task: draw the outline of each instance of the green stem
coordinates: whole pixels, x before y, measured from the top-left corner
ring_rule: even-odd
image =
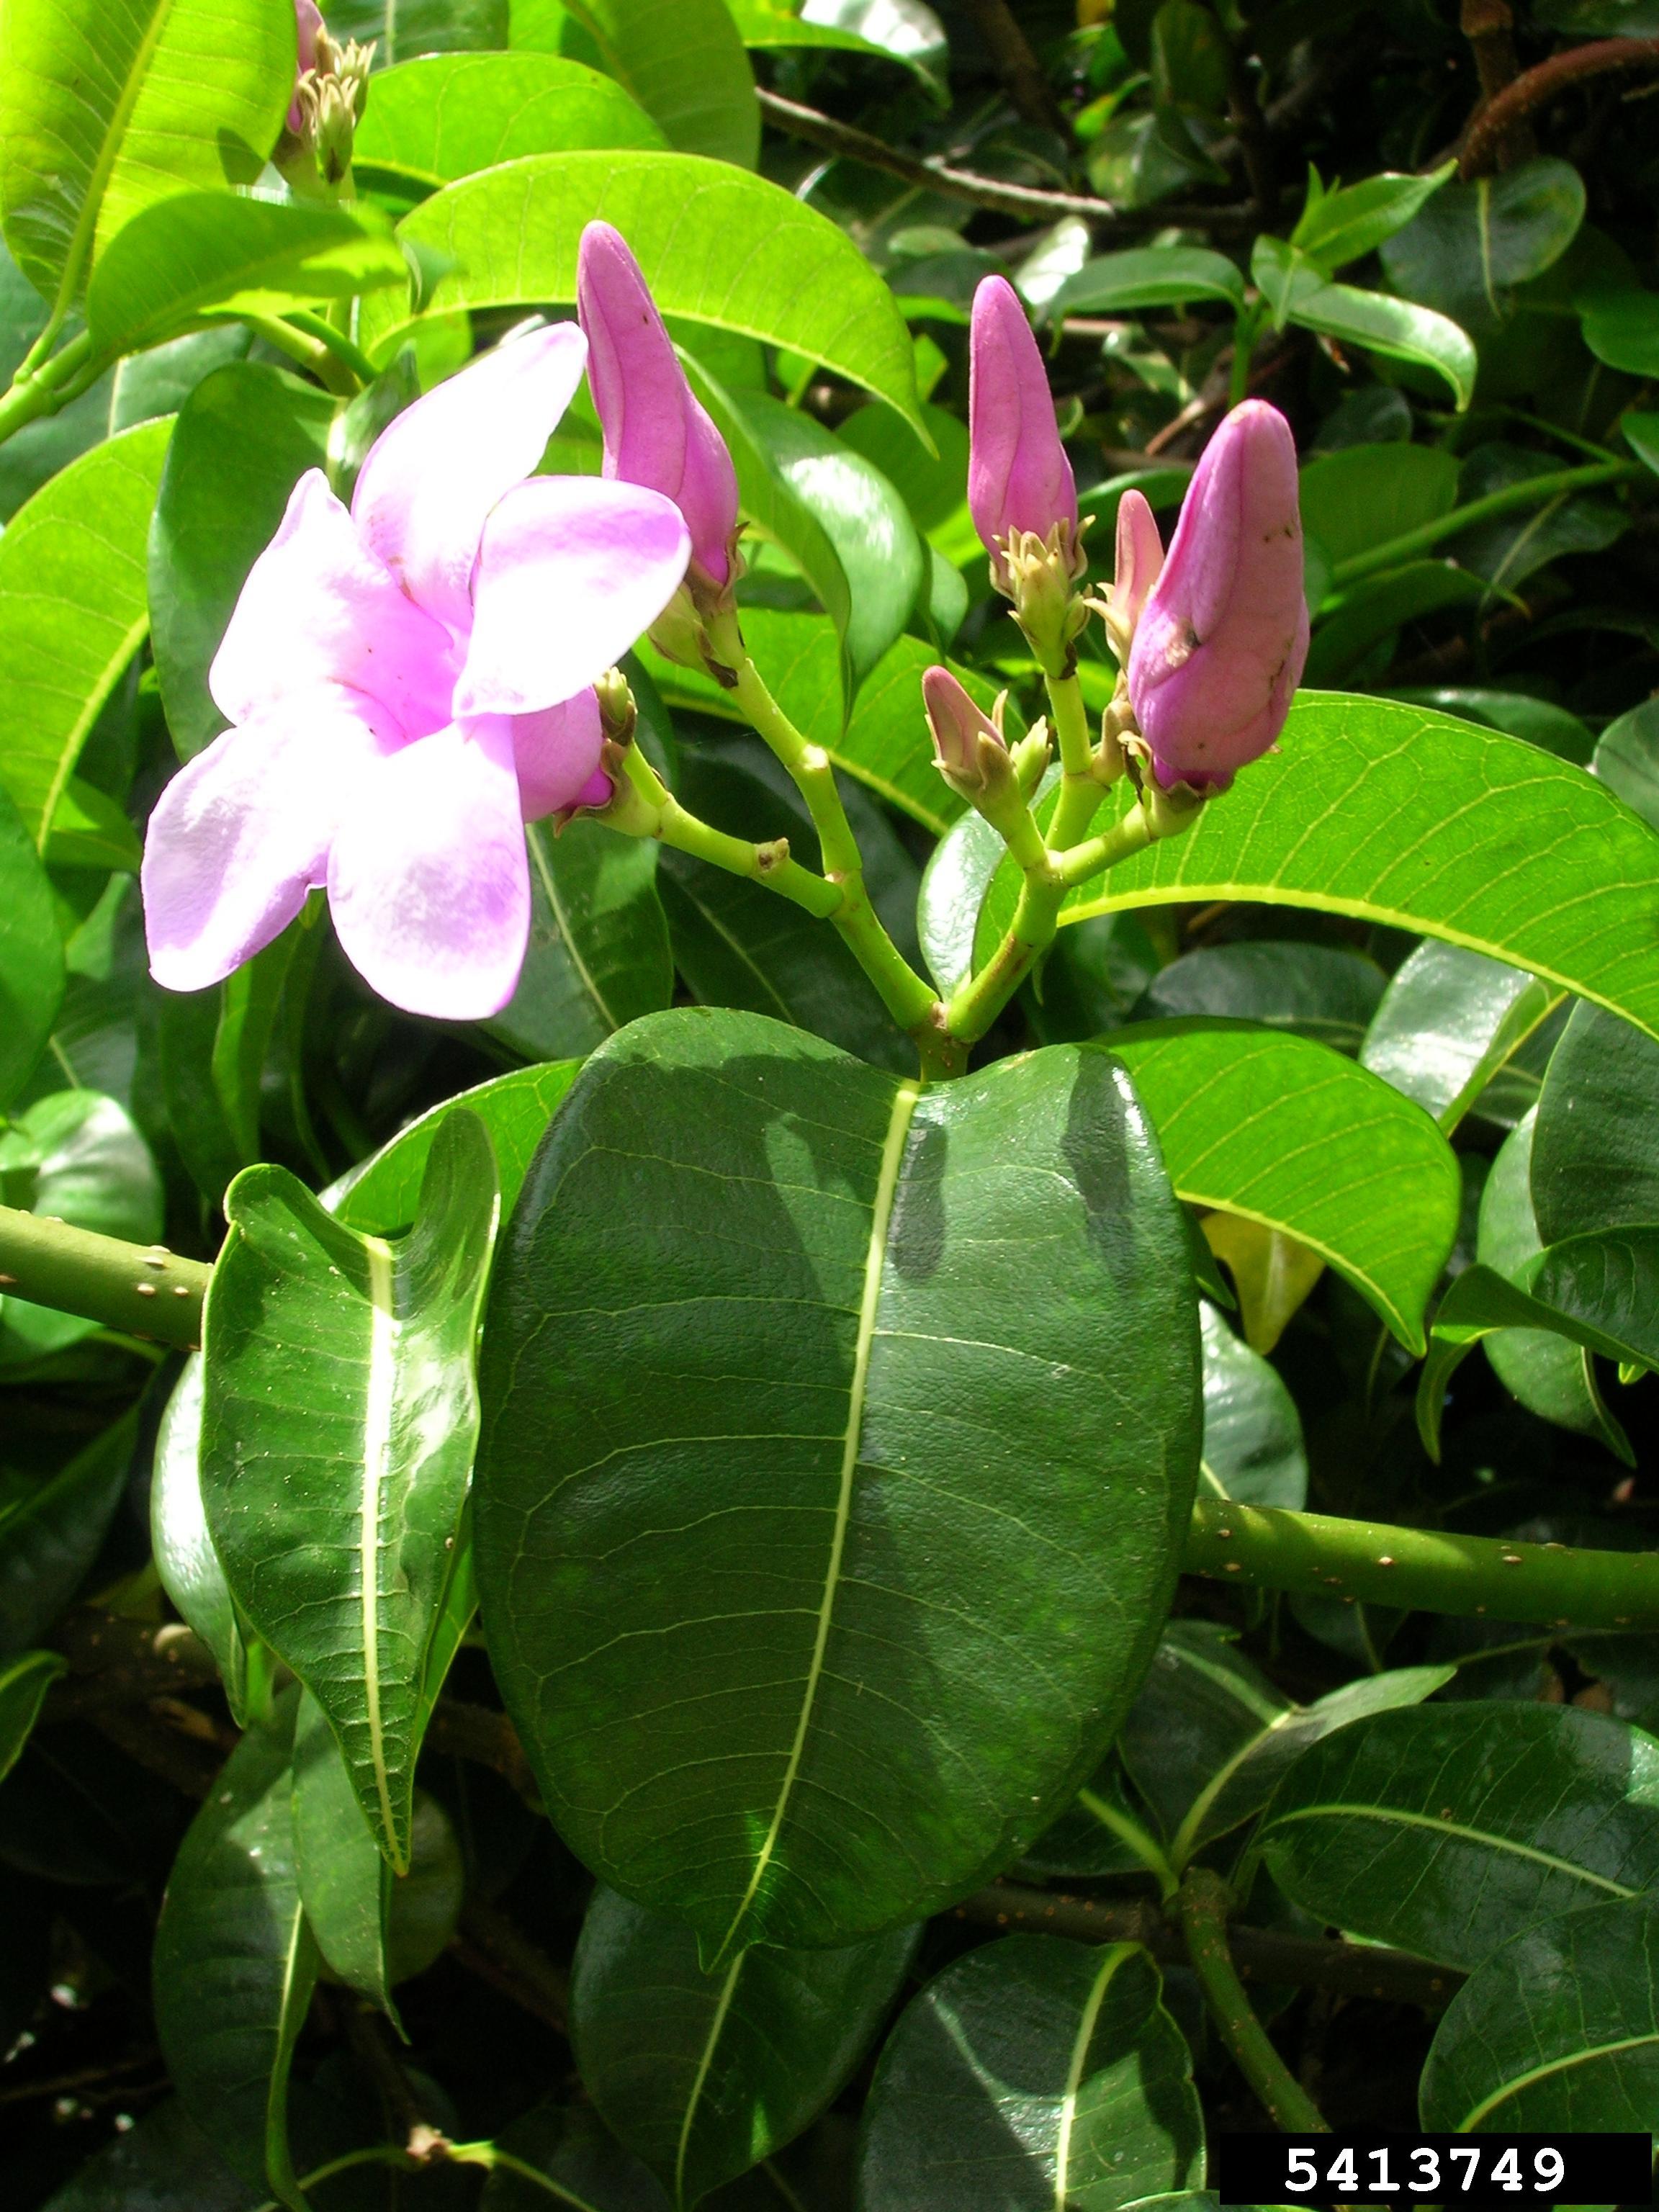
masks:
[[[780,894],[818,919],[836,919],[842,902],[842,890],[788,857],[785,839],[761,845],[730,836],[690,813],[670,794],[665,794],[657,833],[664,844],[687,853],[727,872],[744,877]]]
[[[300,308],[291,310],[282,319],[292,327],[317,339],[351,374],[356,386],[362,387],[374,381],[379,373],[369,357],[352,341],[347,332],[313,310]]]
[[[1187,1572],[1290,1592],[1565,1629],[1659,1630],[1659,1553],[1588,1550],[1465,1535],[1206,1499],[1194,1504],[1182,1565]]]
[[[160,1246],[144,1248],[13,1208],[0,1206],[0,1291],[34,1304],[84,1316],[112,1329],[190,1348],[200,1342],[201,1309],[212,1269],[204,1263],[176,1257]]]
[[[1639,480],[1649,473],[1638,464],[1614,460],[1547,472],[1503,488],[1334,566],[1331,586],[1337,589],[1425,553],[1445,539],[1486,521],[1575,491],[1619,480]]]
[[[259,336],[317,378],[325,389],[338,397],[352,397],[361,386],[354,370],[338,359],[332,346],[319,337],[297,329],[285,318],[245,313],[237,318]]]
[[[1068,849],[1082,836],[1097,812],[1104,793],[1092,772],[1092,746],[1081,686],[1075,674],[1055,676],[1045,672],[1044,680],[1062,773],[1060,792],[1048,834],[1048,842],[1057,851]]]
[[[94,361],[91,336],[83,331],[48,362],[33,371],[21,370],[10,387],[0,398],[0,443],[33,421],[55,412],[85,389],[101,371],[103,364]]]
[[[1068,890],[1145,848],[1153,839],[1154,829],[1142,805],[1137,803],[1112,829],[1066,852],[1059,871]]]
[[[1231,1899],[1225,1885],[1212,1870],[1198,1867],[1188,1873],[1176,1899],[1191,1960],[1223,2040],[1269,2117],[1283,2130],[1297,2134],[1330,2132],[1323,2116],[1289,2071],[1251,2008],[1231,1957],[1227,1941],[1227,1918]]]
[[[983,1036],[1054,936],[1066,887],[1057,868],[1026,871],[1015,911],[1004,937],[983,969],[954,994],[946,1006],[945,1023],[951,1035],[969,1044]]]

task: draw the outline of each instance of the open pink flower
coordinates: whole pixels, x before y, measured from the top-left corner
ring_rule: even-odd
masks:
[[[172,779],[150,817],[142,878],[152,975],[165,988],[195,991],[220,981],[282,932],[315,887],[325,886],[342,948],[380,995],[412,1012],[459,1020],[490,1015],[511,998],[526,951],[531,909],[523,821],[608,796],[593,681],[646,629],[679,585],[690,546],[680,514],[654,491],[592,478],[530,476],[582,375],[586,343],[565,324],[508,343],[416,402],[381,434],[362,467],[349,514],[314,469],[299,481],[276,535],[252,568],[209,676],[213,699],[234,726]]]

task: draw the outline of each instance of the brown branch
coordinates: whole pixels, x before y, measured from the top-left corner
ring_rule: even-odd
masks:
[[[1608,72],[1659,70],[1659,38],[1613,38],[1567,49],[1516,77],[1477,112],[1464,141],[1460,161],[1460,176],[1466,180],[1480,175],[1496,160],[1501,143],[1514,125],[1573,84]]]
[[[1481,94],[1470,124],[1517,77],[1518,67],[1513,37],[1513,17],[1508,0],[1462,0],[1460,27],[1474,59]],[[1529,127],[1521,119],[1508,125],[1492,149],[1495,166],[1504,170],[1536,154],[1536,143]]]
[[[1057,100],[1027,39],[1006,0],[969,0],[969,9],[999,76],[1017,112],[1025,121],[1049,130],[1069,141],[1070,131]]]
[[[1463,1975],[1407,1954],[1237,1925],[1229,1929],[1229,1946],[1242,1979],[1248,1983],[1295,1984],[1440,2008],[1448,2003],[1464,1979]],[[1044,1930],[1086,1942],[1135,1942],[1164,1963],[1185,1963],[1186,1940],[1152,1899],[1098,1900],[1066,1896],[1002,1881],[956,1907],[956,1917],[976,1924]]]
[[[1217,232],[1237,233],[1254,224],[1254,210],[1247,205],[1206,209],[1164,204],[1129,210],[1100,198],[1010,184],[909,155],[864,131],[766,89],[757,93],[764,117],[786,133],[839,157],[856,161],[922,190],[942,193],[1024,222],[1052,222],[1065,216],[1079,216],[1106,230],[1133,236],[1171,224],[1204,225]]]
[[[83,1607],[67,1614],[58,1625],[54,1644],[69,1662],[71,1678],[53,1687],[42,1717],[48,1723],[83,1716],[106,1706],[134,1704],[217,1682],[217,1670],[210,1649],[184,1625],[143,1622]]]
[[[567,2032],[570,1988],[568,1975],[498,1909],[475,1896],[463,1905],[459,1933],[449,1946],[459,1961],[560,2033]]]

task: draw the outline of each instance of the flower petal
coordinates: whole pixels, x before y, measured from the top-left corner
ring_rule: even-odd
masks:
[[[410,1012],[446,1019],[479,1019],[499,1011],[512,997],[525,956],[531,916],[528,874],[511,724],[502,716],[450,726],[381,760],[364,782],[332,845],[327,878],[336,931],[348,957],[381,997]]]
[[[586,356],[586,342],[574,324],[560,324],[505,343],[427,394],[394,420],[373,447],[358,477],[351,513],[361,531],[419,605],[463,636],[471,623],[470,589],[480,537],[490,510],[508,489],[532,474],[580,380]]]
[[[614,664],[659,615],[681,581],[690,553],[690,536],[677,507],[658,493],[630,484],[588,477],[542,477],[521,484],[501,501],[485,527],[475,583],[472,636],[454,698],[456,714],[527,714],[572,697]]]
[[[389,720],[343,694],[320,692],[221,735],[171,779],[149,817],[141,880],[151,974],[166,989],[198,991],[223,979],[279,934],[302,907],[310,889],[323,879],[335,824],[357,778],[398,738]]]
[[[210,672],[210,690],[218,708],[236,726],[268,715],[276,704],[334,684],[349,686],[391,712],[404,735],[417,735],[448,721],[456,653],[447,631],[409,601],[384,563],[365,544],[320,470],[311,470],[295,484],[281,526],[249,573]]]
[[[566,701],[533,714],[512,718],[514,757],[524,820],[532,822],[579,803],[591,803],[584,795],[599,767],[603,736],[598,700],[590,687]]]

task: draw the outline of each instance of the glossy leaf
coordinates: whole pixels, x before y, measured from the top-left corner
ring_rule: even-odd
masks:
[[[51,1685],[67,1670],[67,1662],[60,1653],[50,1650],[24,1651],[0,1664],[0,1782],[10,1772],[28,1739]]]
[[[1309,1247],[1352,1283],[1409,1349],[1421,1350],[1423,1310],[1452,1245],[1462,1194],[1455,1158],[1425,1114],[1340,1054],[1295,1035],[1236,1023],[1198,1018],[1165,1024],[1137,1024],[1109,1040],[1129,1069],[1152,1121],[1172,1182],[1188,1203],[1237,1214]]]
[[[612,1887],[694,1924],[711,1960],[755,1937],[830,1945],[918,1918],[1019,1854],[1090,1772],[1140,1673],[1196,1474],[1199,1389],[1184,1233],[1138,1106],[1105,1054],[1056,1047],[924,1094],[801,1033],[745,1015],[678,1011],[634,1025],[588,1061],[537,1161],[496,1270],[485,1341],[477,1528],[479,1584],[497,1677],[562,1832]],[[744,1356],[732,1363],[733,1301],[744,1313]],[[1008,1516],[1012,1486],[1030,1503],[1030,1520]],[[973,1402],[971,1426],[939,1408]]]
[[[1549,1330],[1501,1329],[1484,1338],[1485,1354],[1502,1382],[1527,1410],[1569,1430],[1597,1436],[1629,1464],[1635,1462],[1624,1431],[1602,1403],[1590,1352]],[[1493,1162],[1480,1198],[1476,1250],[1477,1261],[1519,1284],[1542,1248],[1529,1189],[1535,1115],[1530,1113],[1512,1130]]]
[[[1115,1750],[1079,1792],[1072,1806],[1024,1856],[1020,1867],[1042,1877],[1071,1880],[1155,1873],[1162,1877],[1165,1865],[1153,1818],[1139,1800],[1133,1800],[1121,1760]]]
[[[502,1214],[510,1212],[545,1128],[567,1094],[580,1063],[569,1060],[518,1069],[462,1092],[411,1122],[379,1152],[323,1194],[322,1202],[347,1226],[369,1235],[400,1234],[416,1219],[422,1182],[438,1131],[457,1108],[477,1115],[487,1130],[499,1170]]]
[[[1540,1236],[1546,1243],[1599,1229],[1659,1221],[1659,1044],[1597,1007],[1576,1006],[1552,1059],[1540,1099],[1533,1145],[1531,1188]]]
[[[276,532],[295,483],[307,469],[325,465],[335,404],[330,398],[297,378],[263,363],[239,362],[219,369],[197,387],[181,410],[161,475],[149,537],[149,598],[156,672],[170,729],[181,757],[190,758],[226,725],[207,691],[207,674],[251,566]]]
[[[619,84],[575,61],[551,56],[524,53],[449,53],[407,61],[379,73],[353,144],[354,166],[383,165],[440,182],[450,181],[523,155],[591,148],[664,148],[667,143],[659,129]]]
[[[56,809],[96,718],[148,631],[143,548],[173,424],[164,421],[143,425],[101,444],[55,477],[20,511],[0,538],[0,776],[36,846],[44,849]]]
[[[1392,657],[1392,648],[1383,651],[1383,641],[1396,637],[1401,627],[1450,607],[1482,600],[1486,594],[1481,580],[1447,559],[1437,558],[1410,562],[1401,568],[1361,580],[1323,602],[1321,619],[1312,639],[1305,670],[1310,684],[1331,689],[1376,665],[1372,655],[1385,661]]]
[[[251,1692],[257,1698],[264,1689],[259,1659],[252,1656],[207,1525],[201,1487],[199,1454],[204,1378],[201,1354],[189,1355],[163,1413],[156,1437],[150,1492],[150,1525],[154,1559],[161,1584],[182,1619],[213,1654],[233,1717],[240,1727],[249,1723]]]
[[[1291,244],[1328,275],[1366,255],[1408,224],[1455,172],[1452,164],[1448,164],[1424,176],[1383,172],[1349,186],[1323,191],[1314,179],[1304,210],[1291,236]]]
[[[948,96],[946,80],[948,53],[944,27],[932,9],[917,0],[807,0],[799,7],[791,0],[726,0],[746,46],[767,52],[803,48],[843,52],[888,59],[910,69],[942,106]]]
[[[8,793],[0,787],[0,1109],[11,1103],[24,1088],[51,1034],[64,997],[66,979],[64,952],[51,884],[27,825]]]
[[[1547,158],[1527,161],[1468,184],[1449,184],[1431,198],[1413,222],[1382,244],[1382,260],[1390,281],[1400,292],[1478,331],[1492,325],[1510,309],[1510,288],[1540,275],[1566,252],[1584,218],[1585,195],[1583,179],[1569,162]]]
[[[106,1428],[56,1474],[44,1480],[10,1483],[0,1516],[0,1656],[8,1656],[40,1641],[75,1594],[94,1562],[126,1488],[137,1425],[131,1413]]]
[[[1459,325],[1438,312],[1378,292],[1328,281],[1316,264],[1269,233],[1256,240],[1252,262],[1252,277],[1272,308],[1278,326],[1294,322],[1319,334],[1436,371],[1450,387],[1459,412],[1467,409],[1473,397],[1477,362],[1474,346]]]
[[[740,35],[723,0],[579,0],[570,11],[595,42],[603,66],[659,124],[671,144],[680,151],[751,169],[756,166],[759,143],[759,116],[751,71]]]
[[[283,2204],[304,2212],[286,2138],[289,2071],[316,1977],[317,1956],[301,1907],[295,1867],[289,1761],[294,1700],[289,1698],[276,1730],[253,1729],[243,1736],[187,1833],[172,1871],[155,1939],[155,2001],[157,2031],[170,2075],[192,2119],[232,2168],[246,2181],[266,2183]]]
[[[286,0],[13,0],[6,11],[6,64],[0,92],[0,214],[9,248],[43,295],[72,302],[93,260],[147,204],[183,190],[252,182],[275,143],[292,90],[295,54],[295,17]]]
[[[1114,868],[1105,891],[1085,890],[1064,919],[1142,905],[1245,898],[1342,913],[1432,936],[1528,969],[1659,1035],[1659,967],[1644,931],[1659,932],[1659,840],[1580,770],[1516,740],[1391,701],[1304,694],[1293,709],[1277,753],[1259,762],[1188,830]],[[994,945],[1012,908],[1012,887],[998,881],[980,918],[978,943]],[[1447,792],[1462,794],[1454,821],[1448,818]]]
[[[1068,315],[1116,314],[1128,310],[1214,302],[1236,309],[1243,305],[1244,277],[1235,264],[1224,256],[1203,247],[1144,247],[1090,258],[1059,288],[1047,311],[1056,320]]]
[[[1659,2096],[1659,1906],[1645,1899],[1592,1905],[1525,1929],[1492,1954],[1455,1996],[1437,2031],[1422,2076],[1420,2104],[1425,2127],[1462,2132],[1504,2131],[1649,2132]]]
[[[413,248],[450,257],[455,268],[434,288],[429,312],[574,301],[579,232],[588,219],[606,219],[626,236],[661,311],[806,355],[872,391],[914,422],[918,420],[912,343],[890,290],[836,226],[778,187],[727,165],[679,154],[582,152],[530,158],[444,188],[404,219],[399,234]],[[364,343],[381,359],[400,344],[405,314],[390,298],[365,301],[361,319]]]
[[[1392,696],[1508,732],[1582,766],[1589,766],[1595,743],[1587,726],[1577,716],[1554,703],[1524,694],[1476,686],[1444,686],[1419,690],[1401,690]]]
[[[1659,704],[1648,700],[1608,725],[1597,742],[1592,763],[1594,773],[1650,825],[1659,829]]]
[[[153,2106],[126,2131],[114,2135],[48,2202],[44,2212],[253,2212],[270,2199],[263,2184],[246,2182],[231,2171],[186,2112],[181,2098],[171,2094]]]
[[[1486,580],[1492,592],[1516,592],[1525,580],[1562,555],[1601,551],[1617,540],[1629,526],[1629,517],[1625,509],[1606,498],[1558,492],[1525,512],[1498,517],[1459,535],[1449,546],[1462,567]],[[1527,449],[1497,442],[1476,448],[1464,461],[1460,481],[1460,499],[1468,503],[1552,472],[1549,458]]]
[[[1553,1010],[1562,995],[1540,980],[1459,946],[1430,942],[1419,946],[1393,977],[1360,1050],[1361,1064],[1430,1112],[1449,1136],[1477,1104],[1486,1086]]]
[[[1254,1838],[1276,1881],[1294,1900],[1327,1922],[1453,1966],[1474,1967],[1516,1929],[1576,1907],[1632,1897],[1659,1881],[1659,1744],[1639,1731],[1574,1708],[1475,1702],[1384,1713],[1308,1750],[1280,1783]]]
[[[711,1974],[700,1967],[696,1936],[682,1923],[653,1913],[600,1886],[588,1907],[572,1972],[571,2033],[584,2083],[607,2125],[659,2175],[678,2206],[691,2208],[712,2190],[746,2172],[801,2132],[844,2085],[888,2014],[915,1948],[919,1931],[907,1927],[845,1948],[793,1952],[763,1944],[741,1950]]]
[[[414,1765],[427,1716],[426,1672],[451,1576],[462,1555],[459,1528],[477,1428],[471,1354],[498,1210],[495,1169],[483,1125],[463,1112],[447,1117],[429,1152],[414,1231],[396,1245],[343,1229],[283,1169],[247,1170],[226,1197],[231,1235],[216,1268],[204,1317],[206,1375],[201,1480],[210,1531],[238,1606],[322,1706],[347,1761],[361,1804],[394,1871],[408,1866]]]
[[[959,2212],[965,2203],[1095,2208],[1104,2212],[1188,2185],[1203,2179],[1203,2129],[1187,2045],[1162,2002],[1160,1976],[1147,1954],[1130,1943],[1087,1947],[1047,1936],[1011,1936],[971,1953],[942,1972],[907,2008],[884,2052],[866,2106],[859,2197],[865,2212]]]
[[[1299,1415],[1291,1394],[1270,1363],[1238,1338],[1207,1299],[1200,1304],[1204,1358],[1204,1428],[1200,1494],[1232,1498],[1244,1503],[1298,1510],[1306,1504],[1308,1471]]]
[[[1385,978],[1374,963],[1360,955],[1322,945],[1268,939],[1219,945],[1182,955],[1154,975],[1136,1006],[1137,1018],[1226,1017],[1286,1030],[1350,1054],[1357,1052],[1384,989]]]
[[[6,1203],[137,1244],[153,1243],[162,1228],[163,1204],[161,1180],[149,1151],[125,1111],[115,1101],[92,1091],[53,1092],[25,1109],[0,1139],[0,1176]],[[37,1357],[61,1350],[93,1334],[97,1323],[9,1297],[0,1304],[0,1351],[5,1358]]]
[[[88,325],[98,353],[112,357],[161,343],[207,315],[278,314],[295,305],[344,299],[377,287],[405,286],[410,271],[391,234],[344,210],[205,193],[185,193],[156,204],[135,217],[100,259],[88,292]]]

